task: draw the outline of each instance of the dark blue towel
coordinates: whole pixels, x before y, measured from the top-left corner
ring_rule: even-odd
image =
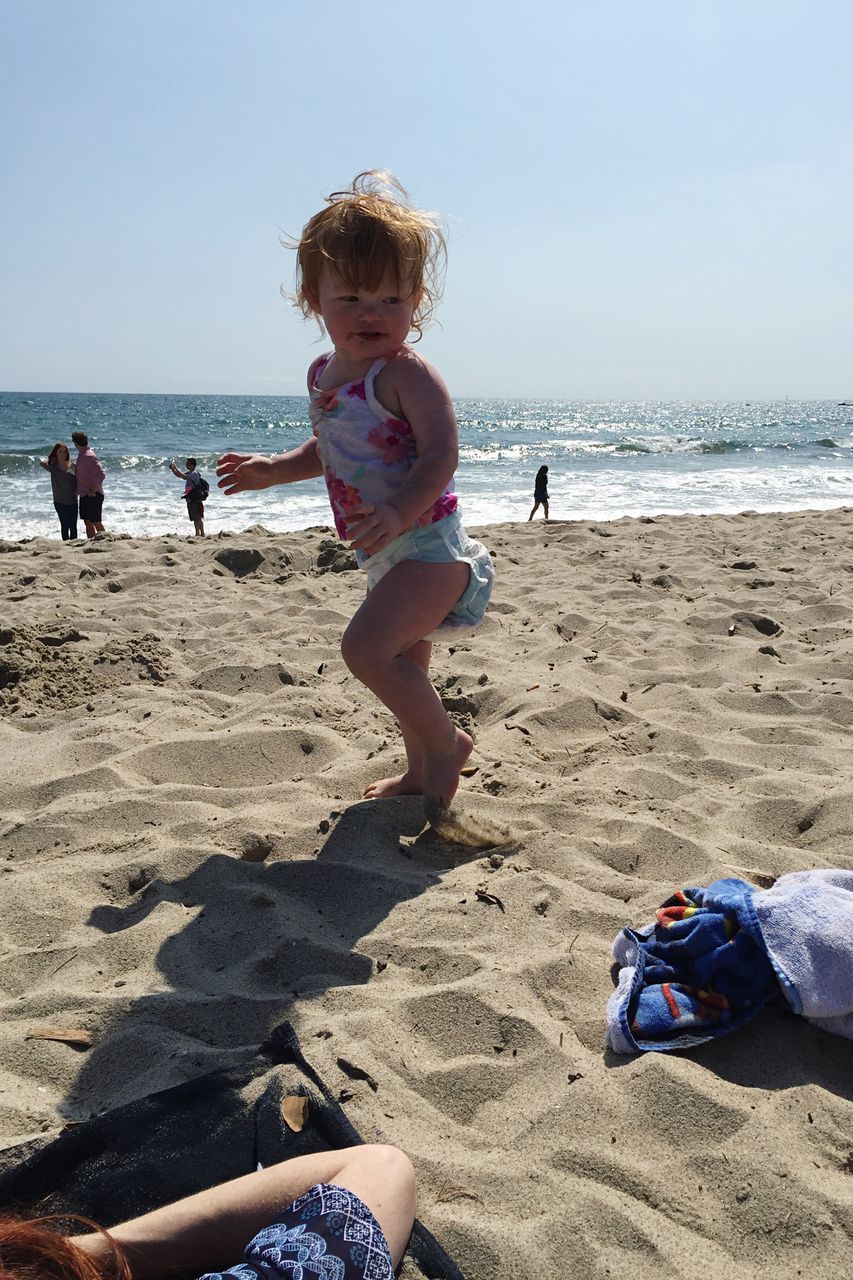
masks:
[[[736,879],[721,879],[704,888],[685,888],[666,901],[657,913],[655,923],[642,930],[623,929],[614,944],[614,953],[621,967],[618,987],[608,1003],[608,1046],[620,1053],[687,1048],[732,1030],[751,1019],[780,987],[767,952],[753,906],[754,886]]]

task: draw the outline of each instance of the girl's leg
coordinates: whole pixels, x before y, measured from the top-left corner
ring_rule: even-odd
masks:
[[[549,519],[549,505],[546,499],[543,503],[544,517],[546,521]]]
[[[401,724],[401,729],[407,756],[407,769],[404,774],[381,779],[369,784],[364,793],[365,798],[389,798],[400,795],[423,794],[423,755],[420,741]],[[405,656],[415,662],[428,675],[432,646],[431,641],[421,640],[411,647]]]
[[[349,625],[342,640],[342,655],[352,673],[377,695],[387,708],[396,716],[412,749],[422,751],[423,793],[448,804],[457,790],[460,772],[472,748],[472,738],[453,726],[424,669],[408,655],[412,647],[438,627],[465,591],[471,571],[465,562],[431,563],[404,560],[392,568],[371,591]]]
[[[535,514],[538,509],[539,505],[540,505],[538,501],[535,501],[534,505],[528,518],[528,522],[532,521]]]

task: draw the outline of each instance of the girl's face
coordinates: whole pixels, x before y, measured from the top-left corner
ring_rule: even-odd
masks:
[[[337,352],[357,362],[371,362],[381,357],[390,358],[404,344],[412,326],[412,318],[419,301],[418,292],[402,296],[397,281],[390,272],[386,273],[375,290],[355,289],[345,283],[331,269],[325,269],[320,279],[317,308]]]
[[[70,455],[66,446],[61,445],[56,449],[55,460],[62,466],[67,465],[70,459]]]

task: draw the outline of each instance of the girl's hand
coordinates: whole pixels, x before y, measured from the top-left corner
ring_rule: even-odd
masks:
[[[227,495],[246,491],[263,489],[276,483],[273,467],[273,459],[265,456],[233,453],[226,453],[219,458],[217,464],[218,487],[224,489]]]
[[[364,503],[353,508],[347,521],[347,535],[350,539],[350,549],[363,551],[368,555],[372,555],[383,549],[401,534],[406,527],[403,518],[394,506],[389,503],[372,504]]]

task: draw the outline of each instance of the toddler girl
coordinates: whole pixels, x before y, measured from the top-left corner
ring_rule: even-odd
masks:
[[[469,735],[453,725],[428,677],[433,633],[456,634],[481,622],[495,578],[487,549],[464,533],[452,481],[458,458],[457,426],[449,394],[439,374],[405,342],[413,330],[419,337],[438,297],[437,281],[446,245],[435,218],[408,205],[405,192],[388,174],[372,171],[358,175],[350,189],[329,196],[326,206],[307,223],[297,247],[297,305],[324,326],[334,348],[314,361],[307,372],[313,436],[291,452],[272,457],[227,453],[218,460],[219,485],[228,494],[324,475],[338,533],[356,552],[359,565],[366,571],[368,595],[342,636],[342,654],[351,672],[378,696],[398,720],[406,748],[407,768],[403,775],[374,781],[364,792],[370,799],[422,793],[448,805],[473,744]]]

